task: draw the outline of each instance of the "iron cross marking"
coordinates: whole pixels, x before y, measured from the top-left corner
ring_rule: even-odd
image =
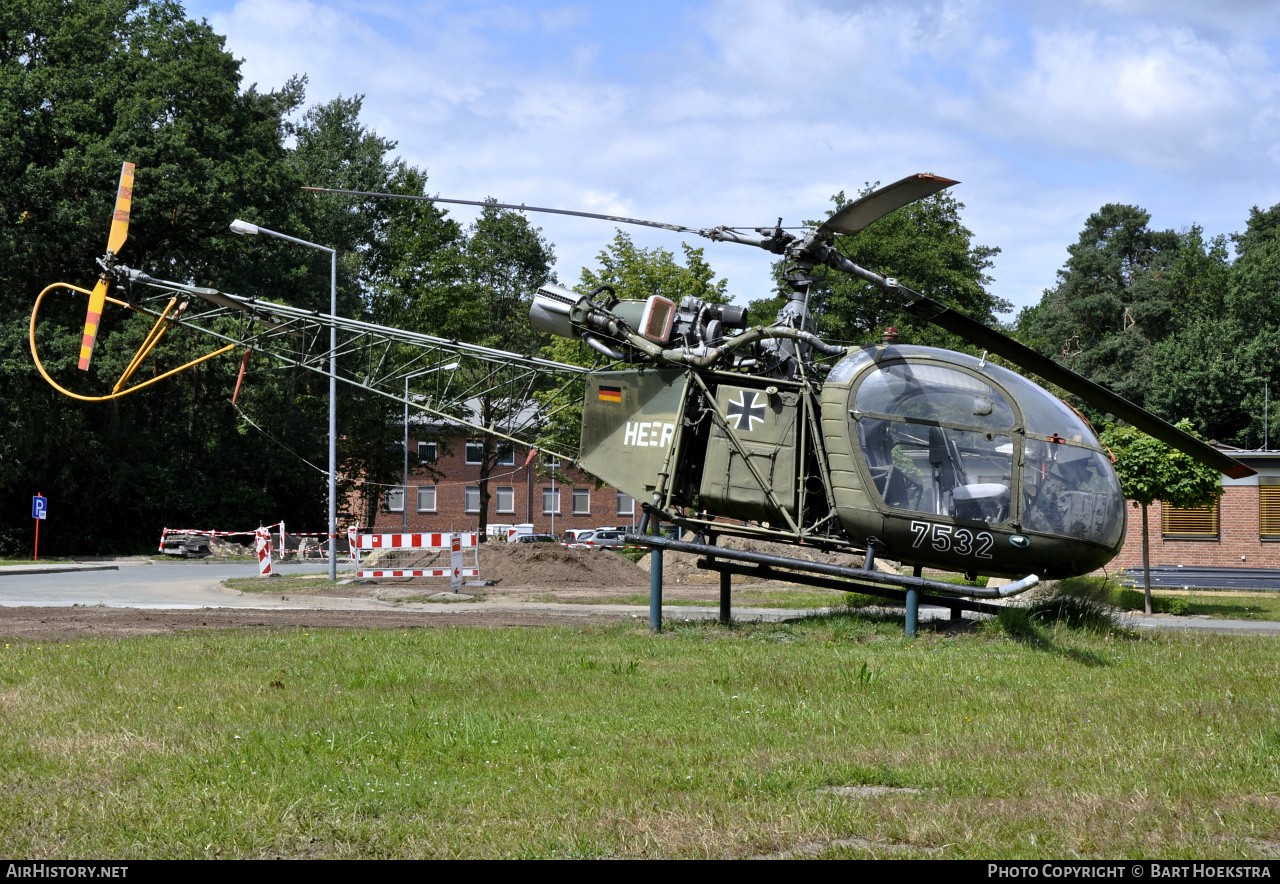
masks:
[[[749,432],[755,430],[755,422],[763,423],[765,419],[766,407],[764,403],[756,404],[758,392],[751,392],[751,399],[746,401],[746,391],[740,391],[737,401],[729,400],[727,411],[727,417],[734,422],[734,429],[738,431],[745,429]],[[741,426],[744,421],[749,425],[745,428]]]

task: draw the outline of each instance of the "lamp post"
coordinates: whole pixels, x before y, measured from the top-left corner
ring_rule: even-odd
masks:
[[[402,495],[402,530],[407,531],[407,522],[408,500],[407,493],[408,483],[408,422],[409,418],[408,389],[410,379],[442,370],[456,370],[459,366],[458,361],[448,364],[439,366],[408,374],[404,377],[404,434],[403,451],[404,457]]]
[[[337,580],[336,529],[336,341],[336,325],[330,326],[329,409],[328,496],[329,578],[332,582]],[[229,225],[232,232],[241,235],[267,234],[287,241],[329,253],[331,259],[330,318],[336,317],[336,250],[236,219]]]

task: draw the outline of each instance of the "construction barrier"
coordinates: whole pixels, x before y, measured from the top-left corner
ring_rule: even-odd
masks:
[[[360,551],[383,551],[376,561],[380,567],[357,571],[358,578],[449,577],[456,580],[463,577],[479,578],[478,541],[476,532],[453,533],[372,534],[358,535],[358,543],[354,546]],[[434,550],[453,549],[456,539],[459,557],[447,567],[414,567],[425,563],[420,560],[434,557]],[[463,548],[473,551],[474,565],[466,565],[461,562],[460,553]]]
[[[270,557],[271,537],[269,529],[264,527],[255,530],[255,550],[259,566],[260,576],[271,576],[271,561]]]
[[[246,531],[226,531],[195,529],[163,529],[158,550],[161,554],[180,555],[190,557],[208,557],[212,551],[208,539],[244,537],[256,548],[256,538],[259,531],[264,529],[268,534],[268,555],[277,561],[308,558],[319,560],[327,558],[328,532],[287,532],[283,521]],[[351,526],[345,535],[338,534],[337,553],[357,561],[356,541],[359,526]],[[307,538],[319,538],[319,542],[308,542]],[[344,543],[348,546],[347,550],[341,549]]]

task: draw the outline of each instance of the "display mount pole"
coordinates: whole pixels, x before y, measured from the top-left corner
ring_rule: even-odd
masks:
[[[662,633],[663,551],[662,546],[655,546],[650,548],[651,566],[650,607],[650,633]],[[642,533],[645,527],[652,527],[651,533],[660,533],[660,521],[654,526],[655,521],[647,511],[642,518],[642,523],[648,519],[650,525],[641,527]]]

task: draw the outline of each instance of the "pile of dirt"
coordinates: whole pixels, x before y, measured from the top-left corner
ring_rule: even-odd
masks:
[[[751,538],[723,537],[717,539],[717,545],[732,549],[848,567],[861,567],[863,559],[862,554],[828,553],[809,546],[764,541]],[[699,569],[696,564],[700,556],[686,552],[665,551],[663,555],[663,582],[679,585],[696,585],[719,584],[719,572]],[[650,567],[650,559],[646,556],[637,566],[648,573]],[[734,574],[731,581],[736,584],[748,582],[748,577]],[[791,585],[780,581],[767,581],[768,584]],[[751,581],[755,583],[767,583],[760,581]],[[686,539],[693,539],[691,534]]]
[[[642,587],[648,585],[648,574],[616,552],[602,549],[572,549],[553,543],[512,543],[490,542],[479,546],[480,579],[499,581],[502,586],[575,587]],[[381,549],[361,558],[361,569],[408,569],[449,568],[451,552],[446,549]],[[472,567],[473,553],[468,549],[463,552],[464,565]]]
[[[255,555],[252,543],[246,544],[234,542],[217,536],[209,537],[210,558],[217,560],[223,560],[244,557],[251,557]]]

